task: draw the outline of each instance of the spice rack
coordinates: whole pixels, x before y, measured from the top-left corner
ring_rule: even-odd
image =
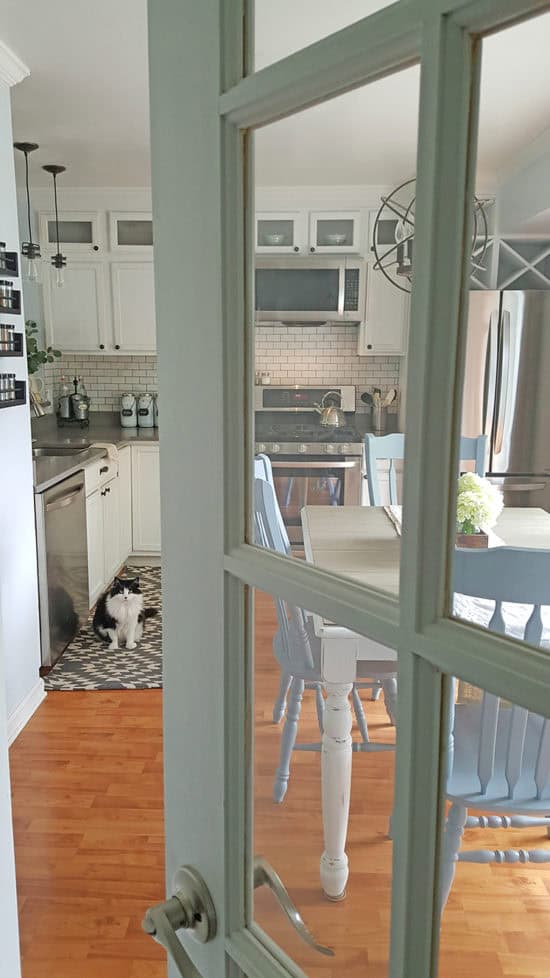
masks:
[[[15,327],[0,323],[0,358],[13,357],[23,357],[23,335],[19,332],[15,332]]]
[[[19,271],[19,260],[17,252],[9,252],[5,250],[5,246],[1,247],[4,243],[0,241],[0,278],[14,278],[18,277]]]
[[[8,400],[4,400],[0,399],[0,409],[18,406],[26,404],[26,382],[15,380],[14,384],[15,388],[15,396]],[[0,373],[0,380],[4,375]]]

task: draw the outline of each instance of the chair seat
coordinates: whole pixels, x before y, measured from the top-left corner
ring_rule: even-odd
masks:
[[[542,792],[543,798],[538,799],[535,781],[535,769],[544,718],[533,714],[529,715],[525,738],[522,774],[515,787],[511,798],[505,774],[505,765],[512,714],[512,708],[502,703],[498,722],[494,768],[494,772],[486,790],[482,792],[477,769],[478,748],[480,738],[481,704],[460,704],[455,707],[454,735],[455,749],[452,773],[448,781],[447,794],[448,798],[465,806],[494,812],[541,814],[550,813],[550,783],[545,784]]]

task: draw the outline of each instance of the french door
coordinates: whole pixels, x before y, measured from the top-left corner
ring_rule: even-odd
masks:
[[[239,0],[150,0],[149,39],[156,293],[160,387],[164,409],[161,459],[163,567],[165,614],[165,751],[168,896],[178,887],[180,866],[194,866],[206,882],[216,913],[216,928],[202,945],[180,929],[172,945],[170,975],[273,977],[296,973],[325,974],[299,961],[292,948],[260,922],[254,892],[254,860],[261,765],[253,766],[264,732],[253,720],[263,620],[267,647],[277,627],[271,600],[301,609],[358,637],[397,652],[398,724],[392,827],[386,857],[393,882],[386,962],[374,969],[376,939],[365,936],[365,975],[387,973],[393,978],[426,978],[438,974],[440,845],[449,734],[446,720],[454,676],[543,714],[547,713],[550,671],[546,653],[451,618],[449,600],[464,338],[465,297],[470,270],[481,38],[546,9],[544,0],[400,0],[255,71],[253,5]],[[255,156],[270,127],[292,125],[293,120],[410,71],[419,89],[415,155],[414,266],[407,380],[407,434],[399,590],[366,587],[359,579],[255,546],[253,515],[254,251]],[[319,664],[321,689],[343,710],[357,673],[354,651],[349,670],[326,675],[326,658]],[[322,944],[331,944],[331,922],[314,934]],[[327,975],[345,974],[350,964],[343,959]],[[355,866],[350,856],[350,899]],[[177,949],[183,944],[194,966]]]

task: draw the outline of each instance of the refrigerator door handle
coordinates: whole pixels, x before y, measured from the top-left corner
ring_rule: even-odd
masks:
[[[494,443],[494,452],[501,454],[503,446],[504,428],[507,410],[510,379],[510,355],[511,351],[510,332],[511,325],[510,314],[508,310],[502,310],[502,327],[500,377]]]
[[[483,433],[490,438],[494,419],[497,372],[498,340],[498,331],[499,315],[498,310],[494,310],[490,316],[485,362],[483,397]]]

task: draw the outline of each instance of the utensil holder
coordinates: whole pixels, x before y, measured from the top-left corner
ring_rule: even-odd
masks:
[[[383,433],[386,429],[386,422],[387,408],[381,404],[373,403],[371,411],[373,432],[377,434]]]

